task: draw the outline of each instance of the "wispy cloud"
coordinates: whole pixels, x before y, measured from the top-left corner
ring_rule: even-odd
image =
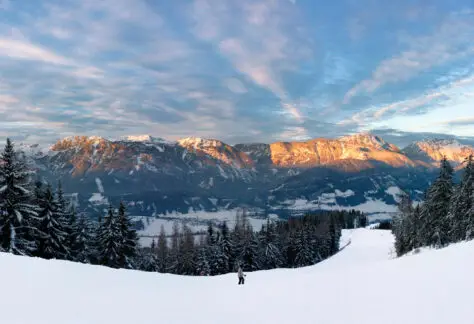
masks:
[[[222,3],[215,6],[214,2],[202,0],[195,0],[192,14],[194,21],[194,31],[200,39],[211,42],[216,45],[221,53],[232,62],[236,69],[257,85],[271,91],[281,102],[281,107],[287,111],[289,115],[299,121],[303,121],[303,116],[291,99],[283,84],[282,74],[295,68],[297,61],[306,57],[311,53],[311,49],[302,38],[289,36],[299,27],[290,17],[297,14],[291,7],[291,2],[285,1],[243,1],[233,6]]]
[[[5,10],[0,10],[0,134],[17,131],[19,138],[31,140],[51,140],[61,136],[80,134],[114,137],[130,133],[150,133],[173,139],[190,135],[219,138],[234,143],[238,141],[263,141],[305,139],[318,136],[337,136],[364,128],[370,129],[398,117],[427,116],[454,104],[454,98],[468,103],[473,70],[468,69],[473,31],[472,12],[459,10],[473,5],[446,4],[428,15],[425,9],[399,2],[381,5],[376,0],[344,1],[333,6],[319,6],[312,1],[268,0],[216,1],[200,0],[177,2],[131,0],[35,1],[0,1]],[[442,127],[468,131],[464,124],[438,125],[439,113],[425,124],[433,131]],[[471,117],[470,112],[463,107],[463,114],[450,115],[452,120]],[[353,35],[348,34],[347,26],[355,26]],[[390,91],[378,91],[390,83]],[[347,104],[337,109],[345,96]],[[367,69],[376,65],[373,72]]]
[[[372,93],[381,87],[387,84],[407,80],[435,66],[439,66],[451,61],[474,54],[474,47],[471,41],[474,36],[474,13],[469,11],[452,14],[429,36],[418,36],[400,35],[400,42],[407,48],[402,53],[394,56],[381,62],[373,72],[371,78],[362,81],[349,90],[344,97],[343,103],[348,104],[353,97],[361,93]]]
[[[441,123],[443,124],[451,127],[460,126],[474,126],[474,117],[464,117],[463,118],[459,118],[448,120]]]
[[[0,55],[5,56],[12,58],[29,60],[40,61],[53,64],[64,65],[73,65],[73,62],[66,58],[56,54],[46,49],[40,47],[33,44],[10,39],[0,38]]]
[[[469,76],[453,81],[436,89],[412,98],[366,109],[356,113],[350,118],[340,121],[339,124],[344,125],[352,124],[367,125],[376,121],[396,115],[398,116],[408,114],[419,113],[421,109],[434,109],[434,107],[444,106],[449,109],[449,103],[452,100],[457,100],[474,92],[466,87],[474,84],[474,76]],[[462,92],[460,95],[460,89]]]

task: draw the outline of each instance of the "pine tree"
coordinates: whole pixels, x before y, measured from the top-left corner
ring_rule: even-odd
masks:
[[[138,246],[138,236],[129,218],[126,214],[126,210],[125,206],[121,200],[119,207],[118,214],[118,225],[120,233],[119,254],[119,266],[122,268],[134,269],[133,260],[136,258]]]
[[[114,213],[113,207],[110,204],[107,216],[103,220],[98,229],[97,238],[98,260],[100,264],[115,268],[119,268],[121,264],[121,254],[122,240],[123,238],[117,217]]]
[[[195,263],[196,270],[196,274],[200,276],[209,276],[211,273],[210,266],[208,260],[208,254],[207,247],[206,245],[202,245],[197,249],[196,264]]]
[[[133,262],[135,266],[135,269],[148,272],[157,272],[158,270],[157,258],[155,252],[154,254],[153,249],[150,248],[149,250],[139,249],[137,249],[137,253],[135,255],[135,259]]]
[[[71,255],[74,260],[75,261],[83,263],[94,263],[94,254],[95,250],[93,244],[95,240],[94,234],[94,229],[90,220],[85,214],[81,214],[77,219],[72,227]]]
[[[252,226],[247,222],[244,234],[244,239],[242,243],[242,249],[239,260],[240,260],[242,269],[245,271],[254,271],[262,269],[259,250],[260,250],[260,243],[257,236],[254,232]]]
[[[261,248],[262,269],[271,269],[278,268],[284,263],[283,256],[281,252],[281,248],[278,243],[278,237],[275,228],[274,224],[268,219],[267,220],[266,226],[263,226],[259,236],[262,247]]]
[[[168,263],[169,251],[167,243],[166,235],[163,224],[161,227],[160,233],[158,238],[157,255],[158,271],[161,272],[166,272],[168,268]]]
[[[191,275],[195,273],[196,269],[194,261],[194,237],[192,232],[190,228],[185,224],[183,224],[182,233],[179,244],[180,245],[179,250],[178,273],[185,275]]]
[[[421,217],[423,224],[421,235],[423,245],[430,246],[441,247],[449,242],[449,235],[450,223],[448,217],[449,206],[453,190],[453,169],[445,157],[441,162],[441,167],[439,176],[428,190],[425,202],[421,211]]]
[[[332,254],[338,252],[340,247],[339,248],[340,243],[341,231],[337,223],[336,217],[332,215],[330,215],[329,236],[330,234],[330,253]]]
[[[36,207],[33,203],[34,197],[33,198],[32,186],[30,177],[32,173],[27,167],[24,159],[15,152],[13,143],[7,138],[6,146],[0,156],[0,239],[1,243],[0,248],[4,251],[17,254],[29,255],[36,249],[35,242],[36,231],[34,231],[33,226],[34,221],[37,217],[38,211]]]
[[[414,243],[417,239],[417,234],[411,231],[414,217],[413,212],[413,204],[411,199],[409,195],[402,192],[398,206],[399,213],[393,219],[392,231],[395,237],[395,249],[398,256],[402,255],[414,248],[415,244]]]
[[[67,255],[64,257],[70,260],[73,260],[72,256],[70,255],[72,247],[72,228],[74,225],[73,213],[71,207],[66,202],[62,188],[62,185],[60,181],[58,181],[58,186],[56,192],[56,212],[58,216],[58,220],[62,229],[66,234],[66,238],[64,242],[65,247],[67,251]]]
[[[220,237],[218,243],[224,259],[228,267],[226,271],[233,272],[233,266],[235,261],[234,244],[232,237],[226,222],[224,221],[220,227]]]
[[[39,238],[38,249],[35,254],[40,257],[47,259],[57,258],[58,259],[65,259],[69,254],[69,250],[67,244],[68,237],[61,222],[61,217],[62,213],[59,208],[58,203],[53,194],[51,186],[49,184],[44,192],[42,205],[43,207],[39,215],[40,220],[38,229],[39,233]]]
[[[310,241],[308,230],[308,225],[298,230],[294,244],[295,244],[294,248],[296,252],[295,259],[295,267],[301,267],[311,265],[315,263],[315,254],[312,248]]]
[[[172,233],[171,238],[171,246],[169,250],[167,266],[167,272],[178,274],[179,266],[180,249],[180,245],[179,243],[181,234],[180,231],[179,226],[177,222],[176,221],[173,225]]]
[[[471,154],[465,161],[466,165],[464,171],[460,184],[455,187],[448,215],[450,223],[450,240],[453,242],[457,242],[466,239],[466,230],[469,226],[468,221],[470,212],[473,206],[474,188],[474,170],[473,157]]]

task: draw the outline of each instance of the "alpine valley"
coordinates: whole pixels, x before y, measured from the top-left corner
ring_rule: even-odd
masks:
[[[422,194],[436,175],[438,163],[444,155],[457,168],[469,154],[474,154],[474,148],[452,139],[434,139],[413,143],[403,150],[375,135],[364,133],[333,139],[318,138],[304,142],[283,142],[228,145],[216,139],[186,138],[173,142],[149,136],[132,136],[114,140],[97,137],[73,137],[62,139],[44,151],[37,145],[19,145],[33,165],[41,181],[55,182],[61,180],[66,193],[73,197],[79,209],[91,213],[101,213],[109,205],[123,199],[132,215],[153,216],[200,211],[211,212],[244,208],[262,215],[275,214],[280,216],[314,210],[356,209],[364,212],[373,218],[390,216],[396,209],[396,203],[400,190],[407,192],[416,200],[420,200]]]

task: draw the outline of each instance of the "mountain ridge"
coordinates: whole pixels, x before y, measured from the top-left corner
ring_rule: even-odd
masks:
[[[317,138],[308,141],[240,144],[230,145],[219,140],[190,137],[173,142],[148,136],[125,137],[117,140],[94,136],[78,136],[61,139],[40,155],[34,146],[27,149],[41,180],[54,183],[60,179],[66,191],[76,196],[82,209],[102,212],[103,204],[117,200],[127,200],[133,213],[140,215],[156,215],[177,211],[181,213],[200,210],[213,211],[238,207],[254,208],[262,211],[288,208],[288,201],[308,201],[306,208],[322,205],[326,209],[342,208],[375,202],[388,206],[396,205],[396,196],[385,190],[392,188],[391,192],[406,191],[416,199],[435,176],[437,164],[435,160],[441,153],[454,146],[452,142],[417,142],[403,150],[375,135],[364,133],[341,137],[336,139]],[[450,155],[458,165],[465,155],[474,151],[471,146]],[[425,147],[431,159],[420,158],[420,151],[409,148]],[[349,190],[355,194],[349,197],[334,196],[334,192],[345,192]],[[333,197],[329,204],[327,197]]]

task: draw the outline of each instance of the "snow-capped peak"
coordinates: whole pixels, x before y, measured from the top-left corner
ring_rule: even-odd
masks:
[[[350,135],[340,137],[338,140],[345,143],[350,144],[358,144],[356,145],[375,147],[381,149],[385,149],[393,151],[398,151],[398,148],[393,145],[388,143],[380,137],[369,132],[361,133]]]
[[[217,147],[223,145],[221,141],[213,139],[206,139],[198,137],[186,137],[188,138],[183,138],[179,140],[178,139],[178,144],[185,147],[192,147],[196,148],[203,147]]]
[[[150,136],[152,135],[128,135],[120,138],[120,140],[124,141],[135,142],[143,142],[158,143],[162,143],[167,142],[167,141],[161,138]]]
[[[449,138],[447,139],[438,138],[428,139],[421,141],[415,142],[403,150],[409,157],[435,163],[439,161],[445,156],[450,161],[457,163],[463,162],[465,158],[471,154],[474,154],[474,148],[470,146],[462,144],[455,139]]]

